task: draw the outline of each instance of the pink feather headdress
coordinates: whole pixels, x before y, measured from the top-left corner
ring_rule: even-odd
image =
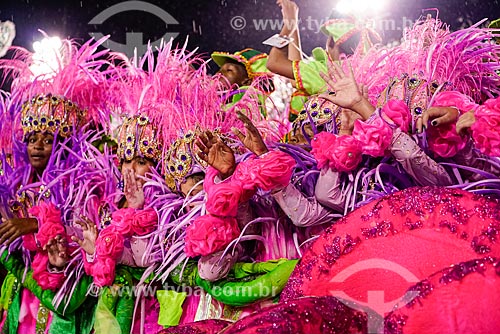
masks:
[[[50,60],[20,47],[13,47],[14,55],[12,59],[0,59],[0,67],[4,72],[4,80],[12,78],[12,103],[19,106],[13,119],[21,119],[20,124],[25,135],[33,131],[48,131],[53,133],[57,132],[61,137],[69,137],[71,130],[90,123],[93,127],[102,124],[107,124],[105,114],[103,110],[103,97],[106,91],[106,85],[114,69],[104,58],[109,50],[96,51],[108,37],[96,41],[90,40],[80,46],[69,40],[61,40],[61,46],[45,52],[50,54]]]
[[[500,78],[496,73],[500,68],[500,45],[496,44],[494,39],[495,35],[492,29],[480,28],[484,20],[470,27],[450,33],[449,27],[438,19],[428,17],[415,23],[412,29],[406,31],[401,45],[388,50],[384,65],[376,75],[399,77],[403,72],[420,80],[425,80],[428,84],[437,83],[436,92],[445,84],[453,89],[469,96],[479,103],[486,96],[490,97],[499,93]]]
[[[194,92],[202,89],[195,78],[198,71],[194,68],[204,66],[204,62],[186,49],[187,41],[182,48],[175,49],[171,42],[162,44],[157,51],[150,47],[142,58],[128,59],[124,54],[114,54],[115,60],[120,61],[122,72],[120,78],[112,83],[107,98],[109,108],[114,118],[123,119],[118,136],[118,158],[129,160],[137,155],[143,156],[159,162],[164,155],[164,146],[176,138],[178,128],[185,119],[191,119],[188,114],[182,115],[184,110],[188,113],[193,109],[202,110],[206,107],[207,99],[195,100],[202,95],[197,96]]]
[[[200,132],[207,130],[222,134],[229,133],[232,127],[240,125],[235,113],[222,111],[223,98],[220,92],[220,81],[207,73],[207,62],[195,55],[194,51],[190,52],[186,50],[187,42],[180,48],[174,49],[171,42],[165,44],[160,47],[155,61],[153,50],[149,49],[137,67],[147,66],[147,72],[137,76],[145,75],[148,83],[140,95],[140,104],[136,109],[146,113],[151,120],[158,128],[159,136],[164,144],[163,155],[163,169],[169,186],[173,189],[189,175],[205,169],[205,163],[199,159],[196,153],[195,140]]]

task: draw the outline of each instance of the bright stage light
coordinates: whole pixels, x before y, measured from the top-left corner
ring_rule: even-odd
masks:
[[[384,0],[340,0],[337,4],[336,9],[339,13],[344,14],[348,14],[358,16],[372,16],[376,15],[380,13],[385,9],[386,1]]]
[[[56,71],[56,70],[61,64],[62,54],[61,50],[62,46],[62,42],[60,38],[56,37],[46,37],[39,41],[35,41],[33,44],[34,53],[33,56],[33,62],[30,69],[35,77],[45,76],[49,76]]]

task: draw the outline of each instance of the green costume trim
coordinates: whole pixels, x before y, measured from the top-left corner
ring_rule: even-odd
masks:
[[[259,110],[263,118],[267,117],[267,113],[265,104],[267,96],[262,92],[252,88],[252,91],[248,91],[249,86],[242,86],[238,88],[238,92],[231,96],[231,101],[222,106],[222,110],[227,111],[240,101],[246,94],[253,94],[254,99],[258,100]],[[243,104],[242,108],[243,110],[245,106]]]
[[[292,260],[280,259],[257,263],[236,263],[229,273],[226,279],[215,282],[210,282],[199,277],[198,270],[196,262],[189,262],[184,269],[183,278],[180,277],[181,265],[173,271],[171,277],[174,283],[179,285],[200,286],[215,299],[227,305],[236,306],[244,306],[260,300],[275,296],[279,294],[287,283],[288,279],[296,265],[298,260]]]
[[[274,263],[275,268],[266,273],[258,272],[264,269],[263,267],[255,267],[257,276],[245,276],[246,281],[232,281],[230,277],[227,279],[215,282],[211,282],[198,278],[196,283],[200,286],[217,300],[225,304],[235,306],[244,306],[260,300],[278,295],[282,290],[286,284],[298,260],[290,260],[280,263],[278,262]],[[250,266],[240,270],[239,274],[252,275],[245,270],[251,270]]]
[[[95,321],[93,329],[95,334],[107,333],[112,334],[120,334],[122,333],[120,325],[114,315],[105,303],[105,298],[99,298],[95,312]]]
[[[320,28],[321,32],[327,36],[332,37],[336,43],[342,42],[342,37],[349,33],[353,31],[355,32],[360,31],[354,19],[334,19],[326,22]]]
[[[197,262],[193,261],[189,261],[184,267],[184,263],[179,264],[170,274],[169,276],[173,283],[179,286],[183,286],[183,285],[192,287],[196,286],[196,281],[198,274]]]
[[[297,89],[302,90],[309,95],[321,94],[327,90],[326,83],[321,77],[319,73],[328,73],[327,63],[328,61],[328,54],[323,48],[315,48],[312,52],[312,58],[299,61],[296,66],[297,71],[294,71],[294,78],[297,84]]]
[[[136,268],[118,265],[116,269],[115,279],[112,287],[103,287],[100,294],[97,310],[95,325],[95,330],[96,334],[101,333],[109,333],[113,334],[118,333],[130,333],[133,318],[135,283],[137,279],[141,277],[144,270],[143,268]],[[116,326],[118,323],[118,329]]]
[[[158,290],[156,293],[158,301],[160,305],[160,310],[158,320],[158,324],[166,327],[178,325],[183,312],[182,305],[187,296],[185,292],[180,293],[172,290]]]
[[[7,316],[3,329],[3,333],[16,334],[18,329],[19,321],[19,317],[21,306],[21,298],[20,287],[18,284],[15,291],[13,291],[13,297],[8,309]]]
[[[52,320],[49,332],[55,334],[64,333],[71,334],[90,333],[93,320],[93,316],[96,299],[91,297],[86,296],[88,289],[92,282],[92,278],[85,275],[79,281],[69,301],[67,309],[64,308],[67,301],[63,301],[57,308],[51,303],[56,293],[50,290],[45,290],[40,287],[37,282],[32,276],[33,272],[29,270],[21,287],[28,288],[40,301],[42,305],[52,311]],[[8,252],[4,251],[0,257],[1,264],[13,275],[21,282],[24,272],[25,266],[23,262],[13,255],[8,256]],[[21,290],[12,292],[16,294],[9,308],[8,315],[8,324],[4,327],[9,329],[8,333],[16,333],[19,319],[19,313],[21,305]]]
[[[247,74],[251,79],[257,76],[268,75],[272,74],[266,67],[268,57],[265,53],[249,48],[242,50],[238,51],[233,54],[226,52],[213,52],[211,57],[216,64],[221,67],[230,59],[240,63],[246,68]]]
[[[8,273],[4,279],[3,283],[2,284],[0,298],[0,308],[4,310],[8,310],[10,304],[13,297],[13,290],[15,289],[15,285],[18,285],[17,279],[13,274],[9,273]]]

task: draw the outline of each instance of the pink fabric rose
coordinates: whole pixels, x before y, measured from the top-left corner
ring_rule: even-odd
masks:
[[[316,158],[318,168],[321,169],[326,166],[330,166],[330,161],[332,154],[333,148],[336,144],[337,136],[331,133],[323,131],[317,134],[311,142],[312,149],[311,154]]]
[[[468,139],[457,134],[456,129],[456,124],[448,124],[435,127],[430,127],[428,130],[428,141],[430,149],[439,156],[447,158],[456,155],[456,153],[464,148]],[[454,107],[458,108],[460,112],[467,112],[471,110],[475,110],[477,106],[469,97],[461,93],[454,91],[446,91],[437,94],[435,98],[432,106],[437,107]]]
[[[238,205],[242,191],[241,186],[234,182],[221,182],[223,183],[216,184],[209,188],[208,193],[207,191],[208,198],[206,202],[206,209],[210,214],[224,217],[225,216],[231,216],[235,217],[238,209]]]
[[[43,224],[42,224],[37,234],[37,238],[39,241],[42,247],[43,247],[47,244],[50,239],[54,238],[58,235],[66,236],[65,229],[62,223],[51,222],[47,222]]]
[[[208,214],[197,218],[196,218],[190,226],[186,229],[185,250],[187,256],[192,257],[201,255],[203,256],[211,254],[224,248],[233,240],[239,236],[240,232],[236,219],[231,217],[220,218]]]
[[[100,287],[112,285],[114,281],[115,277],[116,260],[108,257],[104,257],[97,260],[92,268],[92,275],[94,279],[94,284]]]
[[[289,184],[296,162],[291,156],[284,152],[280,151],[272,151],[260,159],[254,160],[259,171],[254,176],[255,184],[263,190],[268,191],[273,189],[287,186]]]
[[[124,237],[112,224],[110,226],[102,230],[99,235],[96,241],[96,257],[110,257],[116,259],[122,254],[124,247]]]
[[[477,148],[483,153],[489,156],[498,157],[500,156],[500,96],[499,98],[487,100],[482,106],[478,107],[475,113],[476,122],[471,127],[473,137]]]
[[[151,208],[141,210],[136,210],[133,219],[131,228],[134,235],[142,236],[148,234],[154,231],[157,227],[158,220],[158,216],[155,210]]]
[[[60,210],[56,208],[54,204],[49,202],[44,202],[37,206],[30,208],[28,212],[38,220],[39,224],[39,230],[37,234],[37,240],[41,243],[42,247],[46,245],[50,239],[54,238],[57,234],[65,235],[65,230],[61,218],[61,214]]]
[[[126,236],[130,236],[132,229],[133,221],[135,216],[136,210],[132,208],[123,208],[116,211],[112,213],[112,224],[120,234],[122,234]]]
[[[33,216],[36,217],[40,224],[44,224],[46,222],[52,222],[61,223],[61,214],[60,210],[56,208],[54,204],[50,202],[44,202],[39,205],[34,206],[27,211]]]
[[[383,106],[382,113],[384,114],[396,125],[404,132],[408,132],[410,121],[410,112],[408,107],[403,101],[399,100],[390,100]]]
[[[349,172],[355,169],[359,164],[362,160],[361,143],[356,139],[353,136],[345,135],[337,137],[336,141],[335,146],[332,153],[331,160],[333,163],[335,169],[340,172]]]
[[[462,114],[469,111],[474,110],[478,107],[476,103],[472,101],[472,99],[466,95],[455,91],[445,91],[437,94],[435,98],[432,106],[439,107],[455,107],[459,109]]]
[[[457,152],[461,150],[465,147],[467,140],[468,139],[457,134],[456,129],[456,124],[448,124],[446,125],[442,125],[435,127],[430,127],[428,130],[428,141],[429,147],[433,152],[442,157],[448,158],[454,156]]]
[[[61,287],[65,279],[64,273],[49,273],[47,270],[47,266],[49,262],[48,256],[46,252],[38,252],[35,256],[32,262],[33,275],[33,279],[35,279],[42,289],[46,289],[54,291]]]
[[[25,248],[30,251],[37,251],[41,250],[38,246],[36,242],[34,234],[28,234],[22,236],[23,244],[24,248]]]
[[[249,159],[241,162],[236,166],[236,169],[231,177],[231,181],[240,184],[240,185],[244,191],[249,191],[253,194],[256,190],[256,186],[253,180],[255,179],[255,175],[258,171],[255,164],[256,158],[253,157]]]
[[[389,146],[393,132],[389,125],[379,117],[376,117],[373,122],[369,123],[369,124],[359,120],[354,123],[354,127],[352,135],[355,138],[362,144],[362,151],[363,153],[374,157],[383,156],[387,147]]]
[[[254,162],[255,158],[251,158],[251,159],[241,162],[237,165],[234,173],[231,177],[231,182],[235,183],[241,187],[241,191],[240,198],[239,202],[245,202],[252,198],[257,190],[257,185],[255,184],[253,175],[258,171]]]
[[[100,232],[100,233],[96,241],[95,255],[95,259],[93,263],[86,266],[86,269],[90,271],[94,279],[94,283],[100,287],[110,285],[113,283],[115,276],[115,270],[116,262],[123,252],[124,248],[124,237],[115,226],[111,225]]]

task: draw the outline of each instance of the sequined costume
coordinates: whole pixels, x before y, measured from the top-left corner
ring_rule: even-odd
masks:
[[[500,249],[497,240],[500,219],[498,201],[463,191],[432,187],[407,189],[387,196],[352,212],[326,231],[310,247],[297,266],[281,296],[280,303],[257,312],[226,327],[221,333],[254,333],[260,330],[271,333],[295,333],[300,332],[329,333],[417,333],[426,327],[431,332],[456,332],[479,333],[490,332],[498,326],[498,317],[489,315],[498,313],[495,305],[499,293],[498,256]],[[470,302],[480,296],[478,302]]]
[[[6,279],[1,295],[11,299],[4,303],[4,315],[1,326],[8,332],[29,332],[43,333],[60,329],[75,333],[80,331],[80,316],[89,316],[76,310],[87,301],[80,281],[82,277],[81,258],[74,252],[75,246],[69,239],[69,235],[75,233],[74,222],[78,214],[85,214],[99,191],[99,180],[81,178],[80,175],[90,175],[91,168],[85,159],[86,152],[93,149],[91,143],[99,137],[96,124],[101,123],[101,99],[106,88],[107,75],[112,76],[112,66],[104,70],[105,62],[98,57],[104,55],[95,51],[103,41],[91,41],[79,46],[68,40],[63,41],[61,50],[53,50],[58,56],[57,66],[48,67],[45,61],[26,50],[18,48],[16,58],[0,61],[0,67],[12,69],[13,79],[11,98],[2,114],[2,129],[10,127],[11,142],[2,147],[3,174],[2,181],[4,188],[1,194],[2,216],[7,219],[36,218],[38,223],[37,232],[24,235],[2,249],[4,258],[8,256],[20,261],[24,266],[33,268],[29,278],[16,272]],[[54,140],[48,161],[41,171],[32,165],[27,147],[30,137],[39,134],[53,136]],[[45,247],[59,234],[64,243],[69,242],[66,252],[70,254],[64,267],[53,267],[49,262],[49,254]],[[94,301],[90,298],[85,307],[91,309]],[[36,73],[41,68],[49,68],[48,72]]]

